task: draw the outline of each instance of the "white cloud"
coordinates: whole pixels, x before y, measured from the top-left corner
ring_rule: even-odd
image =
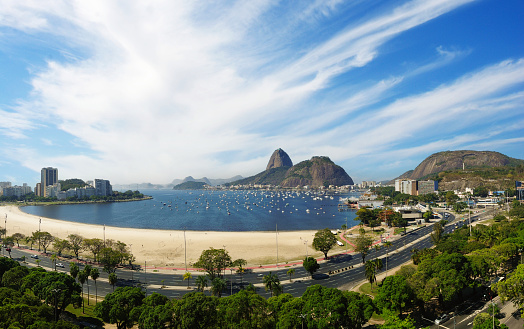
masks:
[[[36,170],[49,163],[74,176],[86,175],[104,177],[122,183],[139,180],[162,183],[178,177],[218,174],[223,177],[239,174],[248,175],[262,170],[272,150],[280,146],[292,154],[296,162],[317,154],[329,155],[335,160],[349,160],[413,137],[396,128],[411,125],[418,132],[428,129],[427,117],[440,124],[450,121],[443,111],[469,114],[474,110],[481,119],[493,108],[501,111],[523,101],[516,93],[512,99],[497,94],[522,81],[522,61],[501,63],[427,93],[399,100],[389,105],[377,105],[385,94],[404,81],[404,77],[386,76],[377,83],[357,87],[354,93],[320,109],[310,103],[320,90],[326,89],[334,78],[355,68],[365,66],[380,55],[380,46],[401,33],[453,10],[472,0],[443,0],[409,1],[390,12],[371,16],[364,21],[346,27],[324,42],[313,41],[298,50],[277,48],[277,43],[294,37],[292,29],[273,35],[277,41],[259,44],[251,37],[262,35],[270,23],[265,15],[276,5],[273,1],[234,2],[223,7],[217,4],[167,0],[154,2],[126,2],[123,6],[109,1],[29,2],[21,6],[11,0],[0,24],[31,33],[46,33],[62,40],[68,62],[50,61],[45,69],[36,73],[32,81],[34,96],[19,108],[39,115],[39,119],[56,125],[95,153],[95,157],[78,154],[44,158],[36,148],[27,153],[14,152],[25,166]],[[316,1],[289,19],[297,26],[334,15],[342,4],[338,1]],[[464,53],[439,46],[440,60],[420,67],[418,74],[444,65]],[[219,154],[236,153],[234,164],[222,159]],[[28,121],[18,123],[20,132],[32,128]],[[19,19],[32,18],[36,21],[20,26]],[[377,106],[370,118],[361,111]],[[384,131],[388,131],[388,142],[384,143]],[[323,130],[335,122],[337,127]],[[346,118],[353,113],[356,119]]]

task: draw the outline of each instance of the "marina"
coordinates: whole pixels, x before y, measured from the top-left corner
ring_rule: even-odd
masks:
[[[21,207],[22,211],[37,216],[89,224],[136,228],[172,230],[221,231],[273,231],[278,224],[279,230],[316,230],[324,228],[340,228],[343,223],[351,227],[357,224],[355,210],[341,212],[339,205],[341,199],[359,195],[353,192],[341,193],[328,193],[309,191],[276,191],[244,190],[240,191],[206,190],[185,191],[175,190],[146,190],[142,193],[153,196],[153,199],[135,202],[98,203]]]

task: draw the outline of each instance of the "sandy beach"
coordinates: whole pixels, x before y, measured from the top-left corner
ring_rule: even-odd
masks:
[[[64,221],[31,215],[23,212],[16,206],[0,206],[0,218],[4,219],[7,214],[6,228],[8,236],[18,232],[27,236],[40,229],[49,233],[58,238],[66,239],[69,234],[78,234],[86,238],[93,238],[110,239],[123,242],[130,246],[132,254],[136,257],[136,263],[143,263],[147,260],[147,265],[174,267],[184,267],[184,231],[139,229],[103,226]],[[216,248],[225,248],[233,259],[244,258],[248,263],[247,267],[251,267],[276,263],[277,257],[277,238],[278,240],[278,264],[283,264],[301,260],[305,257],[306,251],[305,241],[308,241],[307,252],[309,256],[322,257],[321,253],[314,250],[311,246],[315,231],[288,231],[278,232],[278,238],[276,232],[219,232],[185,231],[185,241],[187,248],[187,262],[189,267],[198,259],[202,251],[211,247]],[[330,254],[345,250],[337,246]],[[83,252],[84,257],[91,257],[89,253]],[[4,227],[4,223],[0,222],[0,227]]]

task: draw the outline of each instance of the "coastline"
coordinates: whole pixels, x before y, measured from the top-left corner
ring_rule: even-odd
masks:
[[[8,236],[18,232],[27,236],[38,230],[46,231],[58,238],[66,239],[69,234],[78,234],[86,238],[110,239],[123,242],[130,246],[132,254],[136,257],[136,264],[143,264],[146,260],[148,265],[176,267],[185,267],[184,231],[176,230],[141,229],[107,226],[65,221],[28,214],[22,211],[18,205],[5,205],[0,207],[0,218],[7,216],[6,227]],[[243,258],[248,262],[247,266],[257,266],[276,263],[277,253],[277,237],[276,232],[249,231],[245,232],[201,231],[185,231],[185,244],[187,248],[187,265],[191,268],[193,263],[197,261],[202,251],[211,247],[216,248],[225,248],[233,259]],[[316,231],[309,230],[305,231],[278,231],[278,264],[302,260],[307,250],[308,255],[321,257],[322,253],[316,251],[310,246]],[[83,252],[84,257],[90,257],[89,253]]]

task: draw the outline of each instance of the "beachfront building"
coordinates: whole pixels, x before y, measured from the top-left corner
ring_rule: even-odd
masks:
[[[11,187],[11,182],[0,182],[0,195],[3,195],[3,188]]]
[[[94,185],[95,190],[95,194],[98,196],[111,196],[112,194],[112,187],[109,181],[110,180],[99,179],[95,179],[94,181],[95,183],[95,187]]]
[[[25,183],[24,182],[23,186],[13,186],[3,187],[0,191],[2,195],[7,197],[14,196],[18,198],[22,196],[27,194],[32,193],[32,188]]]
[[[38,195],[45,197],[50,197],[47,192],[49,191],[56,192],[56,190],[46,188],[49,186],[52,186],[56,184],[58,184],[58,172],[57,168],[48,167],[46,168],[42,168],[41,171],[41,179],[40,194]],[[53,196],[57,196],[57,192],[56,194]],[[59,189],[58,192],[60,191]]]
[[[44,196],[52,198],[53,197],[57,197],[58,199],[58,195],[61,190],[61,185],[60,183],[56,183],[52,185],[45,186],[44,191]]]
[[[58,197],[57,195],[58,200],[63,201],[68,199],[66,198],[75,198],[82,199],[89,198],[92,196],[96,195],[96,190],[94,187],[90,186],[84,186],[86,187],[74,188],[68,189],[67,191],[63,191],[59,192]]]

